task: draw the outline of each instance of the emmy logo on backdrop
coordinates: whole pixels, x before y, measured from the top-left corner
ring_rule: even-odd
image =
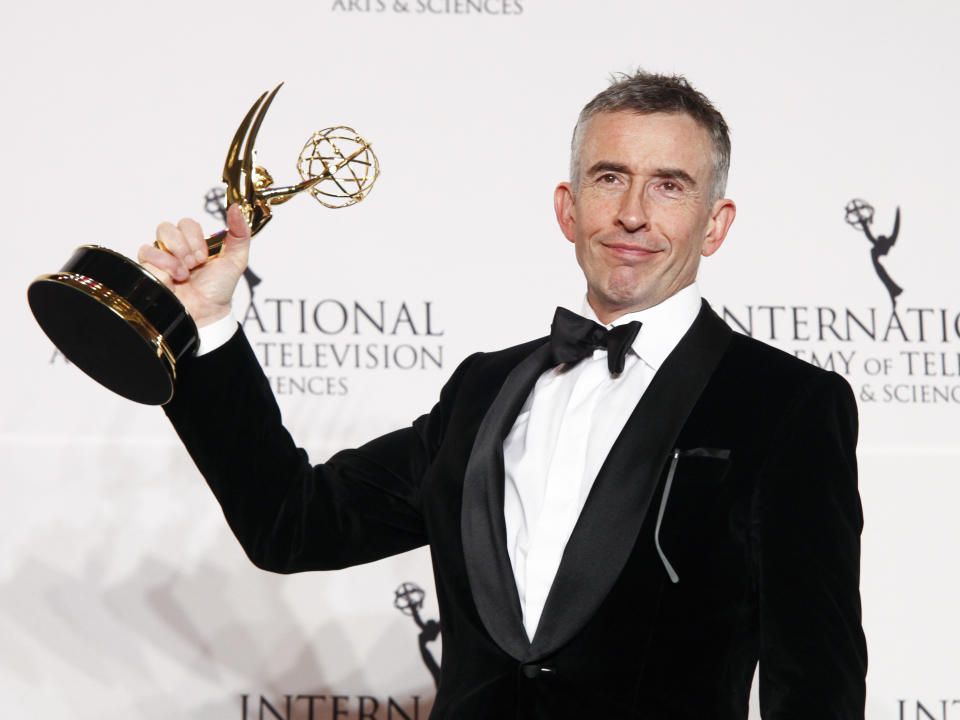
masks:
[[[98,246],[80,246],[59,272],[39,277],[28,288],[28,302],[38,323],[62,354],[93,379],[122,396],[146,404],[165,404],[173,395],[179,359],[195,353],[198,342],[196,325],[176,296],[144,268],[120,254]],[[367,195],[379,175],[379,163],[368,142],[348,126],[336,126],[315,132],[303,147],[296,165],[302,182],[286,186],[274,186],[270,172],[255,163],[255,141],[263,120],[280,86],[261,95],[245,115],[229,147],[223,171],[226,205],[239,204],[253,235],[259,232],[272,217],[274,207],[305,191],[326,207],[339,208],[357,203]],[[222,230],[205,239],[212,259],[222,248],[228,231]]]
[[[395,591],[394,606],[405,615],[412,617],[420,631],[418,639],[421,656],[425,665],[433,677],[434,683],[438,687],[440,668],[427,644],[437,639],[440,634],[440,625],[438,621],[431,619],[425,622],[420,618],[419,610],[423,607],[425,592],[420,586],[412,582],[403,582]]]
[[[888,236],[879,235],[875,237],[870,228],[873,221],[874,213],[874,207],[862,199],[853,199],[845,206],[846,222],[854,228],[862,230],[872,245],[870,255],[875,271],[887,290],[894,310],[896,310],[896,299],[904,290],[894,281],[885,268],[880,262],[880,258],[886,256],[895,243],[898,236],[900,224],[900,209],[897,207],[892,233]]]

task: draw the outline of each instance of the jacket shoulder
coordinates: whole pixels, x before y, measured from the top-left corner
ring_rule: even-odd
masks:
[[[847,385],[846,381],[835,372],[816,366],[789,353],[748,336],[734,332],[727,353],[730,364],[740,368],[741,373],[759,383],[773,383],[790,386],[837,382]]]
[[[457,372],[467,376],[472,376],[476,373],[487,375],[500,375],[504,377],[520,362],[549,340],[548,335],[540,338],[502,349],[476,352],[465,359],[457,369]]]

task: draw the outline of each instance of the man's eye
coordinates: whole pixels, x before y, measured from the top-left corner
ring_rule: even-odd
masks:
[[[618,176],[612,173],[606,173],[598,177],[598,182],[601,184],[616,184],[619,180]]]
[[[680,188],[677,184],[672,181],[667,180],[663,182],[661,186],[663,189],[669,192],[675,192],[680,190]]]

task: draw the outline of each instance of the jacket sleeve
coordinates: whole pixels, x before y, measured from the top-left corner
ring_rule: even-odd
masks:
[[[282,425],[281,414],[266,377],[242,331],[238,331],[230,341],[207,355],[189,360],[178,379],[174,399],[164,409],[220,504],[229,525],[253,563],[263,569],[281,573],[338,568],[367,562],[427,544],[427,536],[420,510],[419,486],[443,439],[450,405],[467,362],[454,374],[432,411],[414,421],[412,425],[374,440],[356,449],[339,452],[321,465],[313,466]]]
[[[858,427],[856,404],[848,383],[833,373],[819,373],[799,389],[793,408],[784,416],[761,473],[754,502],[759,571],[760,651],[759,669],[761,714],[765,720],[864,719],[866,644],[862,628],[859,588],[860,541],[863,519],[858,489],[855,451]]]

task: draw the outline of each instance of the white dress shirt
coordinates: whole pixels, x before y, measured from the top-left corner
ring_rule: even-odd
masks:
[[[532,641],[566,545],[603,461],[660,366],[690,327],[700,310],[701,296],[694,283],[654,307],[619,317],[608,328],[638,319],[643,325],[625,359],[624,371],[616,378],[609,375],[606,349],[600,349],[571,368],[562,365],[543,372],[504,441],[505,490],[504,511],[508,551],[520,599],[525,630]],[[229,316],[199,330],[200,340],[197,355],[202,355],[227,342],[236,330],[237,320]],[[584,300],[580,315],[599,321],[589,304]]]
[[[533,638],[566,545],[603,462],[659,367],[691,326],[700,309],[702,299],[694,283],[654,307],[621,316],[607,328],[637,320],[643,324],[627,356],[623,373],[614,378],[608,370],[606,349],[596,349],[591,356],[569,368],[563,365],[547,370],[540,377],[521,410],[503,445],[505,473],[504,506],[507,546],[521,604],[527,637]],[[581,315],[598,322],[597,317],[585,299]]]
[[[238,322],[231,313],[225,317],[206,326],[198,328],[198,335],[199,341],[196,355],[200,356],[209,352],[226,343],[234,334],[238,328]]]

